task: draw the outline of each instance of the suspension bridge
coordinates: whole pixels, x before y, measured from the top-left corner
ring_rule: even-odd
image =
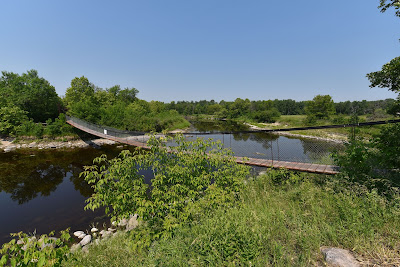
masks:
[[[74,127],[92,135],[117,142],[138,147],[145,149],[150,149],[147,144],[148,137],[145,132],[135,132],[118,130],[113,128],[94,124],[74,117],[67,116],[67,123]],[[277,160],[272,157],[270,159],[264,158],[258,158],[239,156],[236,154],[235,158],[237,163],[260,167],[275,168],[282,168],[290,170],[324,174],[336,174],[340,171],[338,166],[323,164],[318,164],[310,162],[301,162],[289,161]],[[246,131],[246,133],[251,133],[250,131]],[[258,153],[262,156],[264,154]],[[272,147],[271,152],[272,154]]]

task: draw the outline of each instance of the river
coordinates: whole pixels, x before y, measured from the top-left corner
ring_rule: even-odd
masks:
[[[116,145],[112,146],[107,145],[97,149],[92,147],[86,148],[43,150],[24,149],[0,154],[0,244],[10,240],[9,233],[22,231],[28,233],[35,232],[39,234],[47,233],[53,230],[58,231],[71,227],[72,231],[89,229],[92,224],[101,225],[110,221],[104,216],[104,210],[100,209],[94,212],[84,210],[85,201],[93,192],[90,186],[79,175],[83,170],[83,166],[92,164],[93,159],[104,153],[113,158],[123,149],[134,149],[133,147]],[[256,158],[272,158],[276,160],[315,162],[330,160],[329,154],[337,145],[330,143],[308,139],[291,138],[265,133],[252,133],[218,134],[222,131],[247,130],[245,126],[227,122],[199,122],[193,124],[191,131],[196,132],[191,138],[200,137],[217,139],[221,141],[225,147],[230,147],[239,156],[244,156]],[[202,135],[201,132],[208,132]]]

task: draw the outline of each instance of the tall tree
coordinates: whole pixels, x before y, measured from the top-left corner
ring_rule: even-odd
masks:
[[[305,109],[308,115],[312,115],[319,119],[327,118],[331,115],[335,114],[335,108],[334,103],[330,95],[318,95],[314,97],[312,101],[307,102]]]
[[[38,75],[37,70],[31,70],[20,75],[10,72],[3,71],[0,80],[0,104],[2,107],[7,106],[17,106],[22,110],[26,111],[28,116],[37,122],[44,122],[50,118],[54,119],[58,114],[59,107],[61,103],[54,87],[46,80]]]

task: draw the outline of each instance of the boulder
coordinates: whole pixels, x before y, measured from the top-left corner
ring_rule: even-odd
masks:
[[[86,235],[85,233],[82,234],[78,236],[79,239],[83,239]]]
[[[113,232],[109,231],[105,231],[102,235],[103,238],[107,238],[113,235]]]
[[[91,229],[92,234],[93,233],[98,232],[98,229],[94,227]]]
[[[332,266],[345,267],[356,267],[360,266],[359,262],[355,259],[353,255],[347,250],[333,247],[323,247],[320,249],[324,256],[325,260],[328,264]]]
[[[131,216],[126,226],[126,231],[130,231],[137,227],[139,224],[139,222],[137,220],[138,215],[136,214],[133,216]]]
[[[74,234],[74,236],[78,237],[83,234],[85,233],[82,231],[76,231],[72,234]]]
[[[84,246],[90,243],[91,241],[91,237],[90,235],[86,235],[80,242],[80,245],[83,246]]]

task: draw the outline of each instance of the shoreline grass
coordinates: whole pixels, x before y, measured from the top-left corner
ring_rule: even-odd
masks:
[[[265,175],[248,181],[242,193],[242,201],[235,207],[217,210],[211,213],[203,215],[201,219],[176,230],[172,237],[154,241],[148,250],[139,252],[132,249],[134,231],[130,234],[122,234],[115,239],[98,246],[91,246],[89,254],[81,253],[76,254],[63,266],[206,266],[234,265],[277,266],[306,266],[322,264],[323,258],[319,250],[321,246],[333,246],[348,249],[353,252],[359,261],[381,265],[386,264],[399,264],[400,252],[400,219],[399,197],[390,200],[378,195],[375,190],[369,191],[362,186],[347,184],[337,177],[282,171],[270,171]]]

